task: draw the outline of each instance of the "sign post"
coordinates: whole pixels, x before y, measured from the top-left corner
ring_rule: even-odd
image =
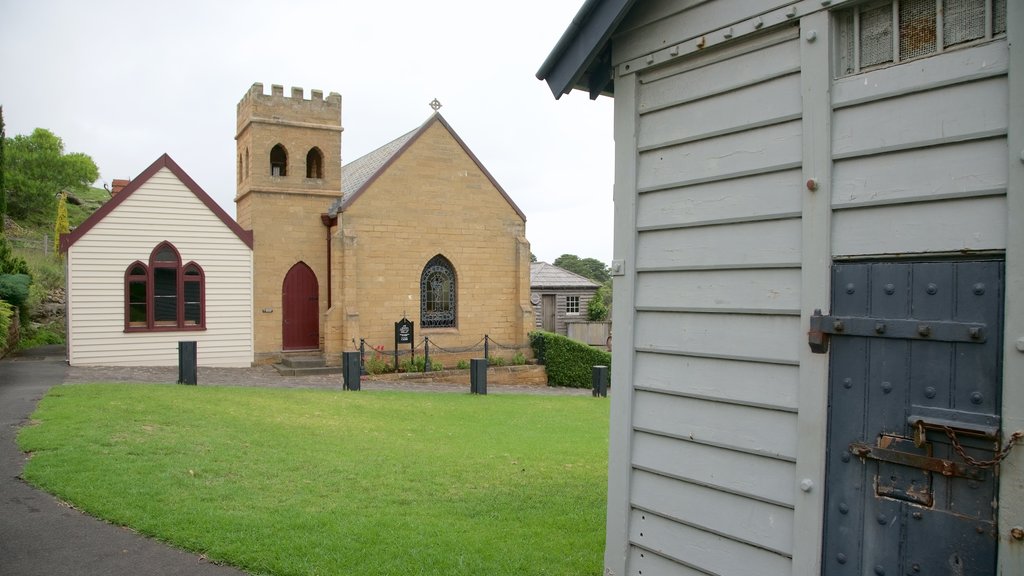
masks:
[[[401,344],[410,344],[411,359],[414,352],[414,323],[403,316],[401,320],[395,323],[394,367],[397,372],[399,367],[398,356],[398,349]]]

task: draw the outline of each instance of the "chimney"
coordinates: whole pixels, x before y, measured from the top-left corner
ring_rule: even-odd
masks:
[[[114,179],[112,182],[112,187],[110,191],[111,197],[115,196],[130,184],[130,180],[120,179]]]

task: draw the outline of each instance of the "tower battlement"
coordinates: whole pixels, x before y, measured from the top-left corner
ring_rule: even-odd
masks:
[[[336,92],[330,92],[325,98],[322,90],[312,88],[309,92],[310,98],[306,99],[303,87],[291,87],[289,95],[285,96],[284,85],[272,84],[270,94],[264,93],[264,84],[257,82],[252,85],[239,102],[237,106],[237,127],[240,132],[251,119],[286,120],[340,127],[342,96]]]

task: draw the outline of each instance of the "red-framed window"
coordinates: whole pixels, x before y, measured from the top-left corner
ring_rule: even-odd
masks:
[[[125,273],[125,331],[192,330],[205,330],[205,277],[202,268],[194,261],[182,266],[180,254],[171,242],[162,242],[151,251],[148,264],[137,260],[128,266]]]

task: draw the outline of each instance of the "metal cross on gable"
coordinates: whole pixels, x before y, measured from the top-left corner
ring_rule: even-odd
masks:
[[[442,105],[439,100],[435,98],[429,104],[429,105],[435,112],[439,110],[442,106]]]

